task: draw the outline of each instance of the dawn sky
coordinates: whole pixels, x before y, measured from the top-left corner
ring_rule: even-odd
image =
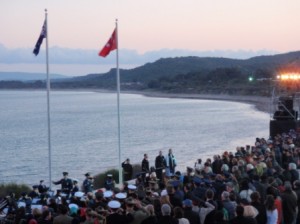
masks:
[[[85,0],[0,0],[0,24],[1,30],[0,43],[8,49],[25,48],[33,48],[40,32],[44,18],[44,9],[48,8],[49,47],[57,46],[66,48],[87,49],[93,49],[100,50],[107,41],[115,26],[115,19],[119,19],[119,44],[120,48],[135,50],[140,54],[161,49],[181,49],[199,51],[222,50],[251,50],[256,51],[265,49],[280,52],[296,51],[300,49],[300,0],[294,0],[195,0]]]
[[[300,0],[245,0],[241,1],[237,0],[189,0],[185,1],[179,0],[93,0],[84,1],[80,0],[1,0],[0,26],[2,31],[0,37],[0,42],[8,48],[32,47],[40,31],[44,15],[44,9],[48,8],[49,18],[49,45],[54,46],[61,46],[71,48],[81,48],[86,49],[100,48],[108,38],[114,27],[115,18],[119,18],[119,41],[122,48],[135,49],[140,52],[164,48],[195,49],[199,50],[222,49],[269,49],[283,51],[298,50],[300,46]]]

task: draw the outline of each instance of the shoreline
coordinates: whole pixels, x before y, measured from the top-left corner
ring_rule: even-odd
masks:
[[[270,109],[271,101],[270,97],[259,96],[239,95],[228,95],[222,94],[224,95],[216,94],[203,94],[189,93],[191,94],[183,93],[166,93],[154,91],[145,91],[125,90],[121,91],[120,95],[121,93],[130,94],[137,94],[142,95],[146,97],[171,98],[188,99],[211,100],[229,101],[233,102],[237,102],[249,104],[253,105],[256,109],[263,112],[270,114]],[[104,89],[51,89],[51,91],[80,91],[84,91],[102,93],[116,93],[116,91]],[[32,91],[41,91],[38,89],[25,89]],[[14,89],[11,91],[19,91]],[[20,91],[24,91],[23,89]]]
[[[153,92],[139,91],[123,91],[123,93],[130,94],[139,94],[148,97],[170,98],[190,99],[209,100],[216,100],[227,101],[244,103],[253,105],[258,110],[262,112],[269,113],[270,113],[270,97],[257,96],[229,95],[206,94],[201,94],[169,93]]]

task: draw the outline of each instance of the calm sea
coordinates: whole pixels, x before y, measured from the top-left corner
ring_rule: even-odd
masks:
[[[122,160],[130,158],[133,163],[140,163],[145,152],[149,154],[150,165],[154,165],[154,160],[159,150],[163,150],[164,154],[172,147],[179,164],[178,168],[184,170],[186,166],[192,166],[198,158],[206,158],[223,151],[235,151],[236,146],[253,145],[256,137],[268,137],[269,115],[255,110],[253,106],[240,103],[219,101],[157,98],[152,98],[139,95],[121,93],[120,103],[121,115],[121,138]],[[52,180],[60,180],[62,171],[68,171],[70,176],[80,180],[84,179],[84,173],[89,172],[96,174],[107,169],[118,167],[117,97],[115,93],[106,93],[66,91],[52,91],[50,101],[51,108]],[[48,186],[48,157],[47,112],[46,91],[0,91],[0,183],[14,182],[30,184],[36,184],[41,179],[45,179]]]

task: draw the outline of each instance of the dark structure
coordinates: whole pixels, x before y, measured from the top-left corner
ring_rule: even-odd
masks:
[[[299,86],[293,84],[300,81],[293,80],[293,82],[284,80],[279,80],[278,85],[274,88],[273,92],[271,109],[270,132],[270,136],[273,137],[279,133],[287,132],[291,129],[295,130],[300,131],[300,121],[298,117],[299,108],[300,104],[299,102],[300,96],[297,92]]]

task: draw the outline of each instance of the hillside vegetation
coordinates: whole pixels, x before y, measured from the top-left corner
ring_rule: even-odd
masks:
[[[204,94],[209,93],[220,94],[269,95],[271,90],[272,81],[278,73],[285,72],[296,72],[300,71],[300,51],[270,56],[261,56],[243,60],[223,58],[185,57],[167,58],[160,59],[155,62],[146,64],[142,66],[126,70],[120,69],[121,90],[127,90],[156,91],[178,93],[200,93]],[[109,72],[102,74],[89,74],[85,76],[78,77],[60,80],[53,80],[51,84],[52,88],[61,89],[91,88],[112,89],[116,89],[116,70],[112,68]],[[45,88],[45,81],[28,82],[12,81],[1,81],[0,88],[4,89],[10,88],[14,89],[21,88]],[[248,81],[251,76],[252,81]]]

